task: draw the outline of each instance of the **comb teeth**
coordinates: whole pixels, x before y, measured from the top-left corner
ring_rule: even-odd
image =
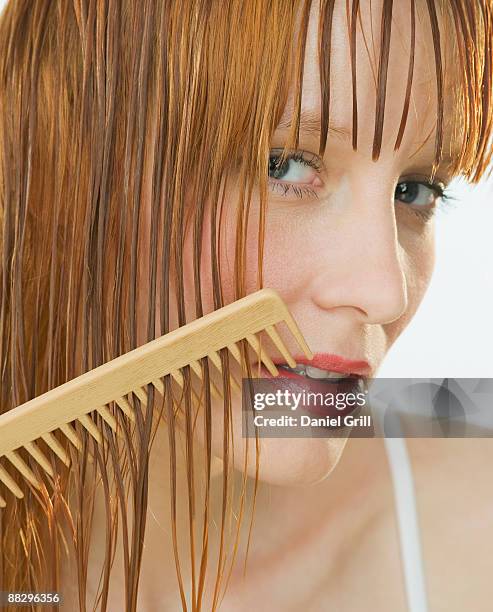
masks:
[[[42,486],[32,470],[16,450],[4,453],[4,455],[23,477],[38,490]],[[24,447],[37,463],[49,476],[54,477],[53,467],[47,457],[40,449],[36,441],[25,443]],[[68,467],[70,463],[70,458],[65,449],[52,432],[46,432],[40,436],[57,457]],[[103,443],[102,434],[89,414],[84,414],[77,419],[99,445]],[[6,470],[0,464],[0,480],[18,499],[23,497],[22,491]],[[79,452],[83,447],[82,441],[72,425],[64,423],[59,426],[60,431],[67,437]],[[100,406],[97,411],[116,434],[117,431],[117,421],[106,406]],[[122,403],[135,420],[135,417],[129,403],[125,398],[120,398]],[[0,495],[0,507],[5,507],[5,500]],[[93,461],[92,455],[88,454],[91,462]]]
[[[30,468],[15,450],[5,454],[7,458],[18,470],[26,479],[29,482],[36,488],[40,488],[41,485],[35,475]]]
[[[261,350],[260,342],[256,336],[252,334],[246,336],[247,340],[259,357],[259,358],[265,365],[269,371],[273,376],[277,376],[279,374],[278,370],[270,358],[265,352]]]
[[[46,457],[41,451],[38,447],[35,442],[29,442],[25,444],[25,448],[43,469],[47,472],[49,476],[54,477],[54,473],[50,463]]]
[[[64,449],[52,433],[48,432],[49,433],[42,434],[41,437],[48,445],[60,459],[64,464],[68,466],[70,464],[70,460]]]
[[[24,496],[22,491],[15,481],[5,469],[4,467],[0,465],[0,479],[11,492],[18,498],[23,498]]]
[[[58,460],[70,467],[71,459],[66,449],[54,433],[59,430],[79,452],[84,446],[79,432],[72,424],[77,422],[98,444],[102,444],[104,434],[91,415],[97,413],[113,432],[119,435],[117,413],[120,409],[133,425],[136,421],[135,409],[129,400],[134,394],[144,409],[148,404],[147,386],[151,384],[164,398],[165,390],[162,378],[169,375],[182,389],[185,381],[182,369],[189,366],[191,375],[203,382],[202,360],[207,359],[211,373],[222,375],[223,371],[220,351],[227,349],[227,356],[242,368],[244,364],[239,346],[245,340],[272,375],[277,376],[279,372],[262,345],[260,334],[264,331],[289,365],[294,368],[295,362],[275,327],[284,322],[308,360],[313,356],[296,323],[278,294],[273,289],[262,289],[198,319],[96,368],[0,416],[0,462],[3,457],[30,485],[39,488],[40,483],[34,472],[22,458],[18,450],[23,447],[35,462],[53,479]],[[21,500],[24,493],[17,482],[0,463],[0,480],[7,490]],[[240,381],[230,372],[230,386],[235,393],[241,393]],[[222,392],[210,376],[210,389],[213,397],[223,398]],[[53,454],[51,462],[36,443],[41,438]],[[192,386],[192,399],[197,406],[200,401]],[[6,499],[0,494],[0,508],[6,506]],[[116,413],[109,409],[113,402]]]
[[[216,351],[211,351],[207,356],[212,364],[218,371],[222,376],[222,366],[221,359],[219,355]],[[237,346],[235,345],[228,345],[227,347],[230,352],[236,360],[238,362],[241,364],[241,356]],[[238,382],[233,375],[230,374],[230,383],[233,390],[240,393],[240,386]],[[220,398],[222,395],[219,390]]]
[[[67,423],[68,424],[61,424],[60,429],[64,434],[72,443],[78,451],[82,451],[82,442],[75,431],[71,425]]]
[[[283,356],[290,368],[296,368],[296,363],[294,359],[289,352],[287,348],[283,342],[276,329],[273,325],[267,325],[265,330],[269,336],[276,347]]]

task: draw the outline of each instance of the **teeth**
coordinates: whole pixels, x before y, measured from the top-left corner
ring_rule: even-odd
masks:
[[[310,366],[306,366],[306,374],[311,378],[342,378],[350,375],[336,372],[331,372],[326,370],[320,369]]]
[[[308,365],[300,364],[296,364],[296,368],[290,368],[287,366],[282,365],[280,367],[289,371],[315,379],[337,379],[346,378],[351,375],[337,372],[333,372],[313,367]]]

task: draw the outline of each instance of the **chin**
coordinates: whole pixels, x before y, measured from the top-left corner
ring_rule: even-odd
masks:
[[[258,480],[263,483],[280,486],[310,486],[321,482],[329,476],[339,462],[348,438],[259,438],[259,461]],[[239,435],[235,433],[234,468],[242,473],[244,469],[245,444],[248,440],[248,451],[247,474],[249,478],[255,479],[256,469],[256,449],[255,438],[242,438],[240,428]],[[213,443],[213,452],[216,457],[216,475],[222,474],[222,448],[219,444]],[[220,442],[218,436],[215,442]]]
[[[261,440],[260,456],[259,479],[266,483],[281,486],[308,486],[316,484],[326,479],[331,473],[339,461],[346,443],[347,439],[309,438],[265,438]],[[249,476],[255,477],[255,468]]]
[[[282,486],[310,486],[321,482],[329,476],[339,462],[348,438],[344,437],[324,438],[266,438],[259,437],[258,480],[267,484]],[[247,438],[242,435],[241,407],[233,405],[232,410],[234,449],[234,469],[241,474],[245,468],[245,450],[248,445],[247,476],[255,480],[256,472],[256,438]],[[211,448],[214,459],[211,468],[213,477],[219,477],[223,472],[223,420],[221,411],[214,407]],[[205,448],[203,426],[200,418],[196,432],[196,438],[200,445]],[[229,462],[233,459],[230,440]]]

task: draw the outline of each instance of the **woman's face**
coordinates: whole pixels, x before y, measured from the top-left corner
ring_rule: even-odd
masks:
[[[434,57],[427,12],[421,8],[418,17],[413,95],[403,143],[398,153],[393,150],[402,114],[409,62],[410,18],[407,3],[395,3],[382,150],[379,161],[372,161],[376,97],[372,64],[378,65],[380,22],[380,2],[372,2],[373,24],[371,24],[368,2],[361,6],[365,36],[371,50],[371,26],[376,46],[371,63],[358,27],[357,47],[358,119],[358,152],[351,147],[352,101],[350,59],[345,3],[337,1],[333,23],[331,62],[331,130],[323,159],[317,158],[319,137],[310,122],[300,128],[299,154],[279,177],[270,176],[263,265],[264,286],[274,288],[284,300],[313,352],[334,354],[369,363],[369,376],[375,376],[386,354],[416,312],[429,283],[434,263],[434,224],[429,212],[436,202],[434,190],[419,183],[429,178],[434,154],[434,128],[436,117]],[[346,442],[346,438],[260,439],[260,479],[277,484],[310,484],[326,477],[338,462]],[[318,3],[314,3],[309,24],[303,84],[302,114],[310,120],[320,115],[320,91],[317,52]],[[235,208],[237,192],[234,182],[230,185],[221,231],[224,235],[221,258],[225,304],[234,300]],[[245,442],[249,442],[249,476],[255,475],[255,441],[242,437],[241,398],[234,394],[232,410],[236,469],[243,469]],[[247,294],[256,290],[258,194],[254,194],[251,207],[247,244]],[[204,313],[213,311],[210,253],[210,207],[206,213],[202,266]],[[192,239],[191,231],[186,238],[184,270],[188,320],[194,319]],[[222,457],[223,433],[223,402],[213,402],[213,453]],[[284,145],[291,112],[291,97],[272,143],[273,153]],[[291,337],[284,337],[292,353],[301,354]],[[451,178],[439,169],[436,179],[447,184]],[[203,441],[202,423],[199,419],[196,436]],[[174,325],[178,322],[173,301]],[[271,357],[282,357],[273,351]]]

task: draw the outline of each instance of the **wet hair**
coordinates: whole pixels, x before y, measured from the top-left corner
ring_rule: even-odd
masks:
[[[183,267],[183,235],[193,229],[194,302],[196,318],[204,315],[200,264],[205,202],[211,202],[211,276],[214,309],[224,305],[218,250],[225,193],[230,175],[237,173],[239,189],[235,261],[235,300],[245,295],[245,236],[252,190],[259,185],[260,211],[257,287],[261,288],[266,196],[266,175],[271,139],[288,100],[289,84],[294,84],[294,111],[286,151],[298,142],[303,66],[311,1],[264,0],[140,0],[15,0],[8,3],[0,18],[0,410],[7,411],[156,337],[155,314],[158,295],[161,334],[170,332],[170,300],[176,299],[179,326],[186,324]],[[126,609],[135,611],[146,523],[149,453],[158,422],[165,421],[169,438],[172,533],[181,603],[186,611],[189,597],[181,576],[177,542],[177,418],[184,424],[187,454],[187,491],[192,501],[198,476],[192,469],[194,448],[190,369],[184,368],[184,394],[175,398],[170,375],[163,378],[164,398],[149,383],[144,402],[133,394],[126,399],[137,408],[134,427],[112,402],[109,407],[124,435],[122,443],[97,413],[93,413],[105,441],[99,448],[79,422],[75,428],[84,445],[81,453],[55,432],[72,459],[69,469],[53,458],[56,477],[50,478],[22,448],[20,453],[42,483],[40,491],[26,485],[24,499],[12,499],[0,513],[0,580],[3,591],[42,591],[59,589],[60,571],[68,547],[75,554],[80,607],[84,611],[94,489],[102,485],[107,517],[106,549],[99,594],[101,609],[106,609],[118,515],[123,535]],[[410,50],[405,100],[394,150],[402,144],[410,108],[418,3],[427,9],[435,53],[436,91],[435,170],[444,150],[444,62],[446,40],[455,45],[457,150],[451,170],[476,183],[488,172],[492,151],[492,6],[490,0],[401,0],[409,3]],[[192,609],[197,610],[203,594],[208,547],[212,415],[208,363],[204,358],[202,398],[205,428],[205,497],[203,511],[203,533],[199,575],[193,574]],[[321,99],[320,155],[326,150],[330,112],[331,70],[330,46],[335,0],[320,0],[319,49]],[[393,5],[392,0],[382,0],[380,49],[376,71],[377,96],[372,157],[376,162],[381,154]],[[224,397],[223,509],[214,603],[216,607],[224,566],[224,533],[230,496],[231,398],[228,353],[221,350]],[[346,0],[353,86],[357,84],[356,43],[359,0]],[[148,316],[145,339],[137,336],[138,300],[146,300]],[[358,106],[353,93],[353,149],[358,148]],[[144,231],[142,204],[150,207],[151,223],[149,236]],[[3,466],[16,480],[20,477],[5,460]],[[195,551],[192,544],[190,563],[195,567]],[[88,463],[89,452],[95,456],[92,469]],[[145,176],[152,177],[147,191]]]

